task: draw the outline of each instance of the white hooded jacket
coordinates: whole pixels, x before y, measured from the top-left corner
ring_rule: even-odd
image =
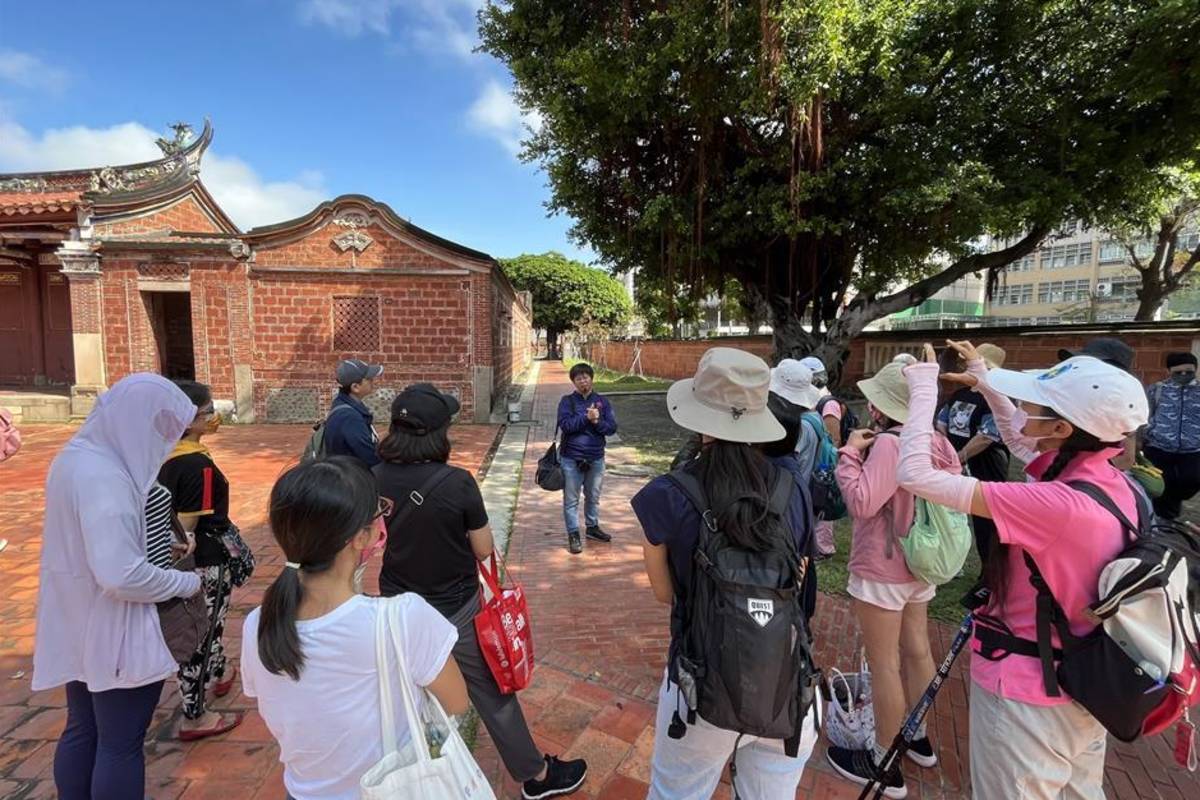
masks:
[[[118,382],[100,398],[83,426],[52,462],[46,482],[46,509],[42,548],[32,689],[46,690],[73,681],[83,681],[91,692],[147,685],[175,673],[178,668],[164,642],[155,603],[175,597],[190,597],[200,589],[198,574],[154,567],[146,559],[145,502],[160,467],[198,411],[179,387],[157,375],[134,374]]]

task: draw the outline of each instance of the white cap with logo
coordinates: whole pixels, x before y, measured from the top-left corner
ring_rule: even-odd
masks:
[[[990,369],[987,375],[987,384],[997,391],[1015,399],[1037,404],[1051,409],[1069,422],[1106,443],[1118,443],[1147,423],[1149,415],[1148,401],[1143,387],[1135,377],[1120,369],[1090,356],[1076,356],[1044,371],[1025,372],[1003,369]]]

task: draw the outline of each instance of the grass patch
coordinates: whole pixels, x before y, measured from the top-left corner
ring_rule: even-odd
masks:
[[[959,601],[974,584],[980,570],[979,558],[972,543],[962,575],[946,584],[938,587],[936,597],[929,603],[929,618],[954,625],[960,623],[965,612]],[[834,527],[837,551],[835,555],[817,564],[818,587],[821,592],[834,595],[847,596],[847,587],[849,575],[848,564],[850,550],[852,522],[847,518],[836,522]],[[896,557],[902,559],[903,555],[897,545]]]
[[[668,415],[664,398],[658,395],[644,396],[619,396],[611,399],[617,421],[621,447],[631,447],[638,463],[647,467],[658,474],[666,473],[675,454],[690,434],[673,423]]]
[[[594,390],[602,394],[625,391],[664,391],[671,385],[672,381],[657,379],[619,372],[592,365],[595,371]],[[577,363],[583,363],[583,359],[563,359],[563,365],[568,370]]]

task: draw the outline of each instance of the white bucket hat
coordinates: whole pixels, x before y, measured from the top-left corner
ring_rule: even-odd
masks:
[[[1037,404],[1051,409],[1068,421],[1106,443],[1118,443],[1148,422],[1149,413],[1147,397],[1139,381],[1124,370],[1088,356],[1071,357],[1046,371],[1022,372],[1004,369],[993,369],[988,372],[987,383],[997,391],[1015,399]]]
[[[771,371],[770,390],[792,403],[808,410],[813,409],[822,396],[821,390],[812,384],[813,371],[801,362],[793,359],[784,359]]]
[[[871,404],[890,419],[900,423],[906,423],[908,418],[909,390],[907,380],[903,374],[904,364],[894,360],[880,369],[873,377],[858,381],[857,386]]]
[[[814,356],[809,356],[804,358],[800,359],[799,363],[808,368],[814,374],[826,372],[826,367],[820,359]]]
[[[701,358],[694,378],[675,382],[667,392],[667,402],[670,416],[681,427],[725,441],[741,443],[761,443],[778,441],[787,433],[767,407],[771,371],[765,361],[754,355],[734,348],[716,347],[708,350]]]

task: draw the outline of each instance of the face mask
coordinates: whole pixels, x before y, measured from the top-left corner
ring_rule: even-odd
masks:
[[[220,415],[215,414],[207,421],[205,428],[205,434],[214,434],[219,430],[222,424],[222,419]]]
[[[1196,378],[1196,373],[1193,369],[1188,371],[1178,372],[1172,372],[1170,376],[1173,382],[1178,385],[1186,385],[1192,382]]]
[[[883,429],[887,422],[887,418],[872,404],[868,402],[867,407],[868,414],[872,420],[876,428]]]
[[[374,544],[364,549],[360,554],[360,560],[354,574],[354,588],[356,593],[362,593],[362,579],[369,562],[374,556],[383,551],[386,545],[387,533],[386,524],[383,517],[377,517],[372,528],[376,533],[377,538]]]
[[[1032,436],[1025,433],[1024,429],[1030,420],[1054,420],[1059,418],[1050,416],[1031,416],[1023,408],[1018,408],[1013,412],[1011,423],[1013,427],[1020,435],[1021,444],[1029,449],[1035,449],[1038,442],[1044,439],[1053,438],[1053,435]]]

